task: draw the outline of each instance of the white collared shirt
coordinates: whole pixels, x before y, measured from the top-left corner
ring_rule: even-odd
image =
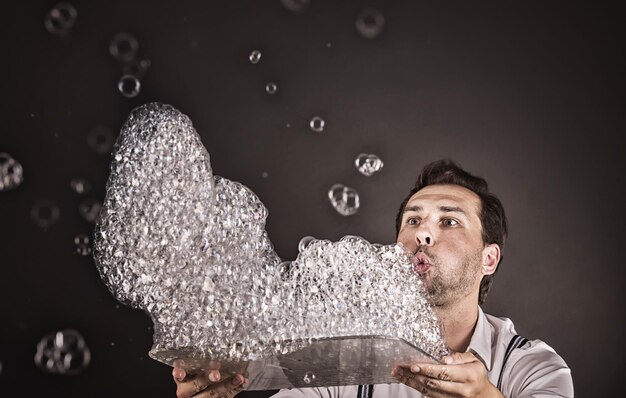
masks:
[[[511,353],[502,374],[502,393],[506,398],[549,397],[574,397],[573,384],[570,370],[563,359],[547,344],[540,340],[529,340],[526,344]],[[485,314],[479,306],[478,320],[468,350],[474,353],[485,366],[491,383],[497,386],[507,346],[516,333],[511,319]],[[271,398],[307,398],[311,397],[334,398],[357,398],[358,386],[335,386],[294,389],[283,389]],[[374,386],[372,398],[420,398],[424,396],[419,392],[401,383],[379,384]]]

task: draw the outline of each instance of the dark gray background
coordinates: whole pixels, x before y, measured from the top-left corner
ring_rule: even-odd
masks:
[[[291,13],[278,1],[229,1],[120,1],[74,2],[79,18],[66,38],[48,34],[42,21],[54,2],[16,2],[2,5],[2,32],[0,152],[7,152],[23,164],[25,180],[18,189],[0,193],[0,396],[14,386],[20,396],[107,397],[175,397],[170,368],[146,356],[152,344],[151,322],[145,313],[119,305],[100,280],[91,258],[73,254],[73,236],[92,232],[93,225],[81,219],[77,209],[81,198],[68,187],[73,177],[86,177],[94,186],[88,196],[102,200],[111,157],[96,154],[86,143],[86,134],[98,124],[117,132],[132,108],[153,100],[172,104],[191,118],[210,154],[214,173],[252,187],[269,209],[267,229],[280,257],[294,259],[300,237],[307,235],[334,240],[349,233],[387,244],[394,240],[393,221],[397,208],[423,164],[442,157],[451,157],[469,170],[486,178],[509,212],[510,238],[485,311],[514,319],[520,334],[549,342],[571,366],[577,397],[622,395],[624,266],[621,250],[625,235],[624,174],[624,18],[617,2],[535,1],[313,1],[301,15]],[[34,366],[35,347],[43,335],[67,327],[81,332],[92,352],[91,364],[77,376],[49,375]],[[117,32],[129,32],[139,40],[139,54],[151,60],[138,97],[125,99],[116,88],[123,66],[108,53],[108,43]],[[342,217],[331,208],[326,196],[329,186],[339,181],[360,191],[362,207],[355,216]],[[372,40],[361,37],[355,28],[356,15],[366,6],[377,7],[386,19],[383,34]],[[61,209],[60,221],[44,231],[30,220],[30,208],[40,199],[53,200]],[[359,174],[352,163],[360,152],[377,153],[386,163],[381,172],[369,178]],[[324,133],[308,130],[309,119],[317,114],[327,121]],[[252,66],[247,55],[256,48],[262,52],[261,62]],[[270,97],[263,89],[268,80],[277,82],[278,92]]]

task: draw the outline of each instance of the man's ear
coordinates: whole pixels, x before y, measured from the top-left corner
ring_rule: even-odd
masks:
[[[501,253],[499,245],[493,243],[486,246],[485,247],[482,252],[482,275],[489,275],[494,274],[496,270],[501,257]]]

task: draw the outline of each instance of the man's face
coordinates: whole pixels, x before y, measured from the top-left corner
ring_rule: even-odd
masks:
[[[402,244],[414,254],[413,259],[415,269],[423,279],[435,305],[442,306],[469,296],[477,297],[482,276],[481,269],[484,245],[482,239],[482,229],[479,214],[481,206],[479,197],[473,192],[461,186],[460,185],[430,185],[418,191],[410,198],[405,207],[398,235],[397,242]]]

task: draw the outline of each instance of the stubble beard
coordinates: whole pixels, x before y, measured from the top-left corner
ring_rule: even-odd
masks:
[[[423,276],[429,298],[432,304],[437,307],[441,307],[446,306],[468,295],[472,294],[474,287],[476,270],[480,267],[481,251],[476,251],[478,252],[466,255],[460,267],[449,272],[442,272],[441,262],[436,258],[429,256],[435,265]]]

